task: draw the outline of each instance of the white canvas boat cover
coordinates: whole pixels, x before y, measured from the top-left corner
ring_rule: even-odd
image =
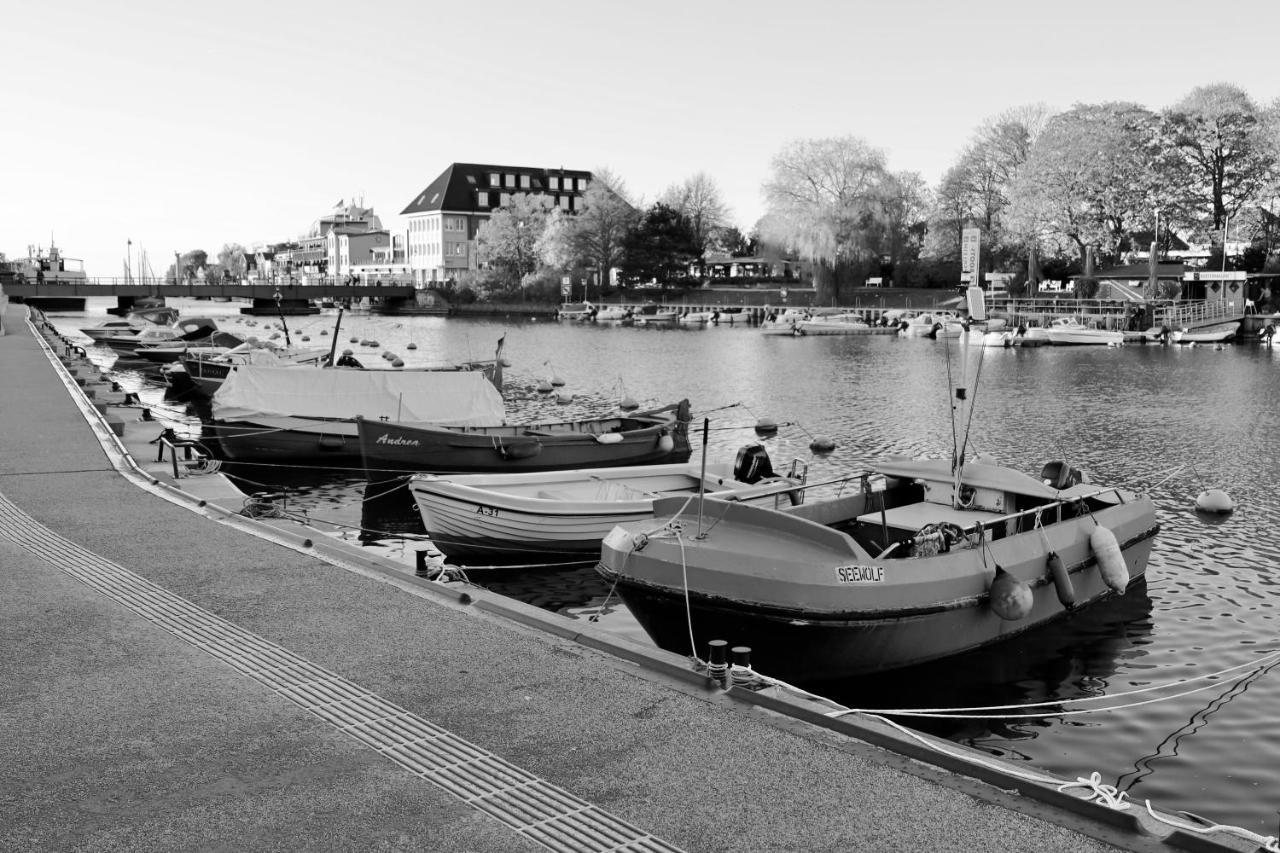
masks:
[[[480,371],[373,371],[317,368],[244,365],[235,367],[212,398],[213,416],[215,420],[246,420],[260,415],[350,419],[355,417],[452,426],[483,426],[503,424],[505,414],[502,397]]]

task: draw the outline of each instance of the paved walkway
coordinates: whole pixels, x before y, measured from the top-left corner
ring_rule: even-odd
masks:
[[[680,659],[610,640],[587,627],[476,593],[470,601],[373,565],[361,554],[267,528],[271,542],[218,519],[215,507],[165,499],[166,486],[145,488],[121,474],[97,440],[107,428],[78,396],[82,392],[24,323],[25,306],[9,305],[0,339],[0,736],[0,851],[99,850],[778,851],[1170,850],[1171,841],[1064,794],[1018,795],[998,772],[963,773],[912,759],[885,728],[812,724],[783,706],[674,675]],[[137,410],[109,406],[106,413],[141,447],[157,425],[138,423]]]

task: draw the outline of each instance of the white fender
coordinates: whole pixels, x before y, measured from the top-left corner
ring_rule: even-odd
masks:
[[[1090,534],[1090,545],[1095,555],[1101,576],[1107,586],[1118,594],[1124,594],[1129,581],[1128,571],[1118,542],[1113,532],[1098,524]]]
[[[1066,609],[1070,610],[1074,608],[1076,601],[1074,589],[1069,573],[1062,558],[1055,552],[1050,552],[1048,559],[1048,567],[1056,589],[1059,601]]]

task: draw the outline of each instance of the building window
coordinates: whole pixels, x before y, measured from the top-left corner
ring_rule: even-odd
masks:
[[[570,210],[570,197],[566,196],[561,196],[558,200],[560,209],[567,211]]]
[[[486,191],[477,191],[477,203],[479,207],[489,207],[489,193]]]
[[[577,178],[577,189],[580,193],[587,189],[588,183],[585,178]]]
[[[548,186],[551,191],[558,191],[560,188],[560,178],[556,176],[548,176]]]
[[[520,187],[526,190],[530,188],[530,176],[523,174],[519,176]]]
[[[495,187],[500,186],[500,177],[499,173],[493,172],[495,173],[489,173],[489,180],[490,186]]]
[[[508,188],[515,188],[515,178],[514,174],[505,174],[505,186]]]
[[[505,207],[509,207],[511,200],[511,193],[502,192],[500,196],[500,206]]]

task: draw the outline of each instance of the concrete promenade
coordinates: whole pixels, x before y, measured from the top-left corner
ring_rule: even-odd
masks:
[[[239,498],[217,475],[177,480],[188,496],[178,495],[148,442],[159,434],[53,336],[31,333],[23,305],[8,305],[0,338],[0,851],[411,851],[963,851],[1250,850],[1247,844],[1217,843],[1119,812],[989,769],[940,756],[875,721],[831,721],[796,700],[711,687],[676,657],[612,639],[599,629],[474,591],[467,595],[421,580],[301,528],[242,519]],[[145,472],[122,475],[116,452],[100,445],[114,427]]]

